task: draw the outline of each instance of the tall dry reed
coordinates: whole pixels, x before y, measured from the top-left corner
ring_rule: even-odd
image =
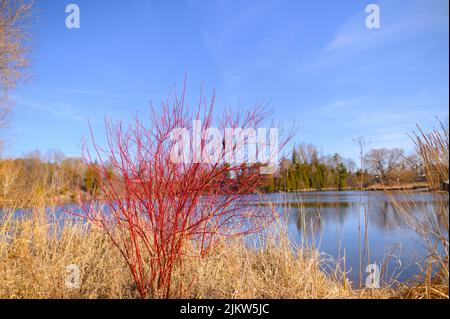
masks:
[[[448,181],[449,169],[449,129],[440,122],[440,127],[429,132],[424,132],[418,125],[418,132],[414,133],[413,138],[419,156],[425,172],[430,192],[425,195],[434,196],[436,205],[423,207],[418,211],[414,203],[398,200],[393,201],[398,214],[423,238],[423,244],[427,251],[427,259],[416,261],[421,270],[414,283],[404,288],[401,297],[410,298],[449,298],[449,196],[448,191],[443,190],[443,182]]]

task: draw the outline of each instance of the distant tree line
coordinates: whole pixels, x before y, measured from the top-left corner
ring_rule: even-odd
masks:
[[[333,189],[340,190],[351,188],[359,188],[360,186],[367,187],[374,184],[395,185],[420,181],[424,179],[422,168],[417,156],[405,156],[404,151],[400,149],[371,149],[364,154],[362,169],[355,164],[354,160],[345,158],[338,154],[330,155],[322,155],[316,146],[309,144],[301,144],[292,150],[290,158],[282,158],[277,172],[272,175],[260,175],[264,180],[263,192]],[[0,160],[0,204],[9,200],[26,199],[35,195],[52,198],[57,197],[69,200],[73,200],[77,195],[98,195],[98,187],[99,177],[95,168],[96,163],[87,164],[80,158],[71,158],[58,151],[50,151],[43,155],[38,151],[34,151],[20,158],[6,159]],[[246,172],[235,175],[238,180]],[[111,169],[110,174],[115,174]]]
[[[4,205],[11,201],[23,203],[32,198],[62,198],[70,200],[81,194],[95,194],[97,190],[97,186],[98,176],[95,175],[95,171],[80,158],[68,158],[58,151],[49,152],[43,156],[39,151],[34,151],[20,158],[6,159],[0,161],[0,206]]]
[[[363,166],[358,168],[353,159],[344,158],[337,153],[333,155],[321,155],[317,147],[310,144],[303,144],[293,148],[290,158],[282,158],[277,174],[266,177],[266,182],[263,190],[267,192],[286,191],[332,189],[340,190],[348,188],[359,188],[360,186],[367,187],[374,184],[390,185],[397,185],[417,182],[423,180],[422,165],[419,161],[417,156],[406,156],[404,151],[398,148],[390,149],[384,148],[372,149],[365,153],[362,159]]]

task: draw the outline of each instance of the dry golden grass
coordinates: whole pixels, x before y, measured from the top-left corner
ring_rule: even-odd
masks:
[[[424,169],[429,187],[433,190],[438,190],[442,188],[442,183],[446,181],[448,184],[449,178],[449,128],[445,126],[442,122],[439,122],[440,127],[429,132],[424,132],[418,125],[418,131],[414,134],[413,138],[416,148],[417,153],[421,159]]]
[[[190,283],[183,289],[178,289],[179,295],[174,297],[191,298],[344,298],[352,296],[352,290],[340,281],[329,277],[319,270],[319,266],[332,264],[316,251],[299,250],[294,252],[282,238],[281,242],[270,241],[262,248],[254,250],[247,248],[244,242],[238,240],[224,245],[205,258],[192,259],[185,263],[182,269],[178,268],[174,280],[178,283]]]
[[[448,298],[448,207],[440,219],[427,220],[422,224],[408,213],[412,209],[399,205],[399,212],[424,235],[425,243],[430,244],[430,257],[428,261],[441,267],[440,276],[431,276],[428,267],[424,266],[422,276],[413,284],[395,289],[352,289],[344,273],[339,269],[345,269],[345,258],[338,262],[320,253],[312,247],[302,246],[294,250],[290,244],[286,233],[278,233],[275,239],[265,240],[260,249],[249,249],[241,238],[224,242],[204,258],[192,257],[184,258],[182,264],[178,263],[174,269],[170,298],[377,298]],[[106,235],[91,224],[67,221],[56,231],[55,223],[44,218],[44,201],[37,198],[33,201],[36,205],[28,217],[23,219],[13,218],[11,212],[16,211],[15,206],[3,211],[4,215],[0,220],[0,298],[139,298],[138,292],[123,258]],[[78,265],[81,271],[81,287],[77,289],[66,289],[65,280],[68,275],[65,268],[72,263]],[[432,249],[435,238],[443,240],[447,248],[445,255]],[[193,247],[186,245],[184,252],[188,255],[195,255],[192,251]],[[163,298],[163,293],[155,292],[151,298]],[[437,233],[443,224],[443,232]]]
[[[126,265],[116,249],[110,243],[106,236],[89,225],[79,223],[67,222],[59,234],[51,229],[51,224],[43,223],[33,218],[20,220],[4,217],[0,231],[0,298],[135,298],[139,296]],[[174,269],[172,290],[171,294],[172,298],[348,298],[375,297],[370,293],[353,291],[347,282],[341,278],[327,275],[318,268],[328,265],[331,270],[334,264],[316,251],[300,250],[295,252],[287,246],[287,241],[283,240],[271,241],[263,248],[256,250],[247,248],[241,240],[235,240],[220,246],[205,258],[186,258],[183,263]],[[81,289],[70,289],[65,287],[66,267],[71,264],[77,264],[81,270]],[[186,253],[193,248],[186,247]]]
[[[30,219],[21,221],[10,219],[0,227],[0,298],[136,298],[138,294],[127,268],[118,252],[104,235],[91,227],[77,223],[67,223],[59,236],[50,230],[51,225],[38,222]],[[318,269],[319,263],[324,263],[314,251],[306,256],[300,252],[298,258],[291,251],[282,247],[269,246],[260,250],[250,250],[239,240],[220,247],[205,258],[188,258],[174,269],[172,297],[193,298],[339,298],[352,296],[352,290],[344,287],[336,280],[332,280]],[[65,287],[66,266],[70,264],[77,264],[81,270],[81,289],[69,289]]]
[[[51,233],[49,224],[43,224],[30,220],[23,221],[12,221],[2,226],[0,238],[0,275],[2,279],[0,283],[0,298],[122,298],[135,297],[127,270],[120,257],[102,234],[89,229],[85,226],[79,224],[65,225],[58,239],[57,233]],[[65,289],[66,267],[70,264],[77,264],[81,270],[81,289]]]

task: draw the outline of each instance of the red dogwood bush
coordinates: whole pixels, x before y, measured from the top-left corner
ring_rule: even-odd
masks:
[[[261,175],[261,171],[267,164],[237,160],[235,154],[249,154],[243,150],[255,141],[250,129],[260,127],[269,115],[267,109],[259,105],[248,111],[236,114],[226,109],[214,122],[214,94],[208,106],[202,97],[193,111],[186,106],[184,89],[180,98],[175,94],[157,109],[150,105],[150,122],[146,125],[137,115],[132,124],[125,128],[121,122],[105,121],[107,142],[104,148],[97,144],[91,129],[92,145],[84,143],[83,152],[85,160],[96,173],[99,193],[98,198],[84,201],[81,206],[84,216],[103,229],[120,252],[127,263],[141,297],[154,296],[156,292],[163,292],[164,297],[170,297],[172,273],[175,265],[184,258],[183,245],[189,241],[195,249],[195,256],[201,257],[216,246],[221,239],[257,232],[273,220],[274,212],[269,209],[250,205],[264,179]],[[280,145],[268,145],[269,151],[258,148],[259,156],[263,151],[266,159],[273,160],[281,149]],[[225,136],[229,136],[230,129],[250,133],[247,137],[228,140],[225,146]],[[208,136],[212,131],[224,137],[212,139]],[[193,136],[198,128],[202,131],[200,138]],[[187,140],[187,133],[193,137]]]

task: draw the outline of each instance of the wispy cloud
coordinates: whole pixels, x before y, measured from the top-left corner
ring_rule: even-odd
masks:
[[[352,141],[354,137],[362,136],[371,141],[371,147],[375,148],[382,147],[392,148],[399,147],[408,152],[413,150],[414,144],[409,135],[416,129],[416,123],[425,129],[435,126],[437,122],[435,116],[444,121],[448,118],[448,111],[442,106],[448,103],[448,98],[434,91],[420,90],[415,94],[407,97],[403,96],[347,96],[335,99],[306,109],[303,113],[303,120],[299,121],[300,125],[300,137],[318,144],[323,140],[327,141],[327,151],[336,151],[349,156],[354,156],[353,152],[354,146]]]
[[[382,1],[379,2],[380,9],[381,25],[380,29],[369,29],[365,27],[365,21],[366,15],[363,6],[360,12],[343,25],[339,29],[332,40],[325,48],[324,52],[341,49],[364,49],[398,39],[407,37],[421,32],[429,35],[434,31],[439,31],[448,29],[448,1],[444,0],[430,0],[428,1],[408,1],[399,6],[398,3],[394,4],[392,2]]]
[[[405,2],[399,1],[379,1],[381,22],[381,27],[378,29],[368,29],[365,25],[365,20],[367,16],[364,5],[362,5],[359,11],[352,17],[340,26],[320,53],[312,58],[305,60],[300,63],[300,70],[307,70],[338,65],[343,61],[348,61],[352,56],[359,55],[368,50],[384,46],[397,44],[398,42],[412,37],[421,36],[431,37],[434,34],[441,32],[448,32],[449,23],[448,16],[448,9],[449,3],[445,0],[439,0],[419,1],[418,0]]]
[[[16,104],[20,107],[30,108],[35,110],[44,111],[61,118],[66,119],[82,122],[87,122],[87,119],[78,113],[71,105],[67,104],[58,104],[58,106],[52,106],[48,104],[42,104],[35,101],[26,100],[19,97],[15,97]]]
[[[345,100],[337,100],[321,107],[319,107],[319,111],[325,113],[333,113],[337,111],[349,110],[350,109],[358,104],[358,99],[349,99]]]

